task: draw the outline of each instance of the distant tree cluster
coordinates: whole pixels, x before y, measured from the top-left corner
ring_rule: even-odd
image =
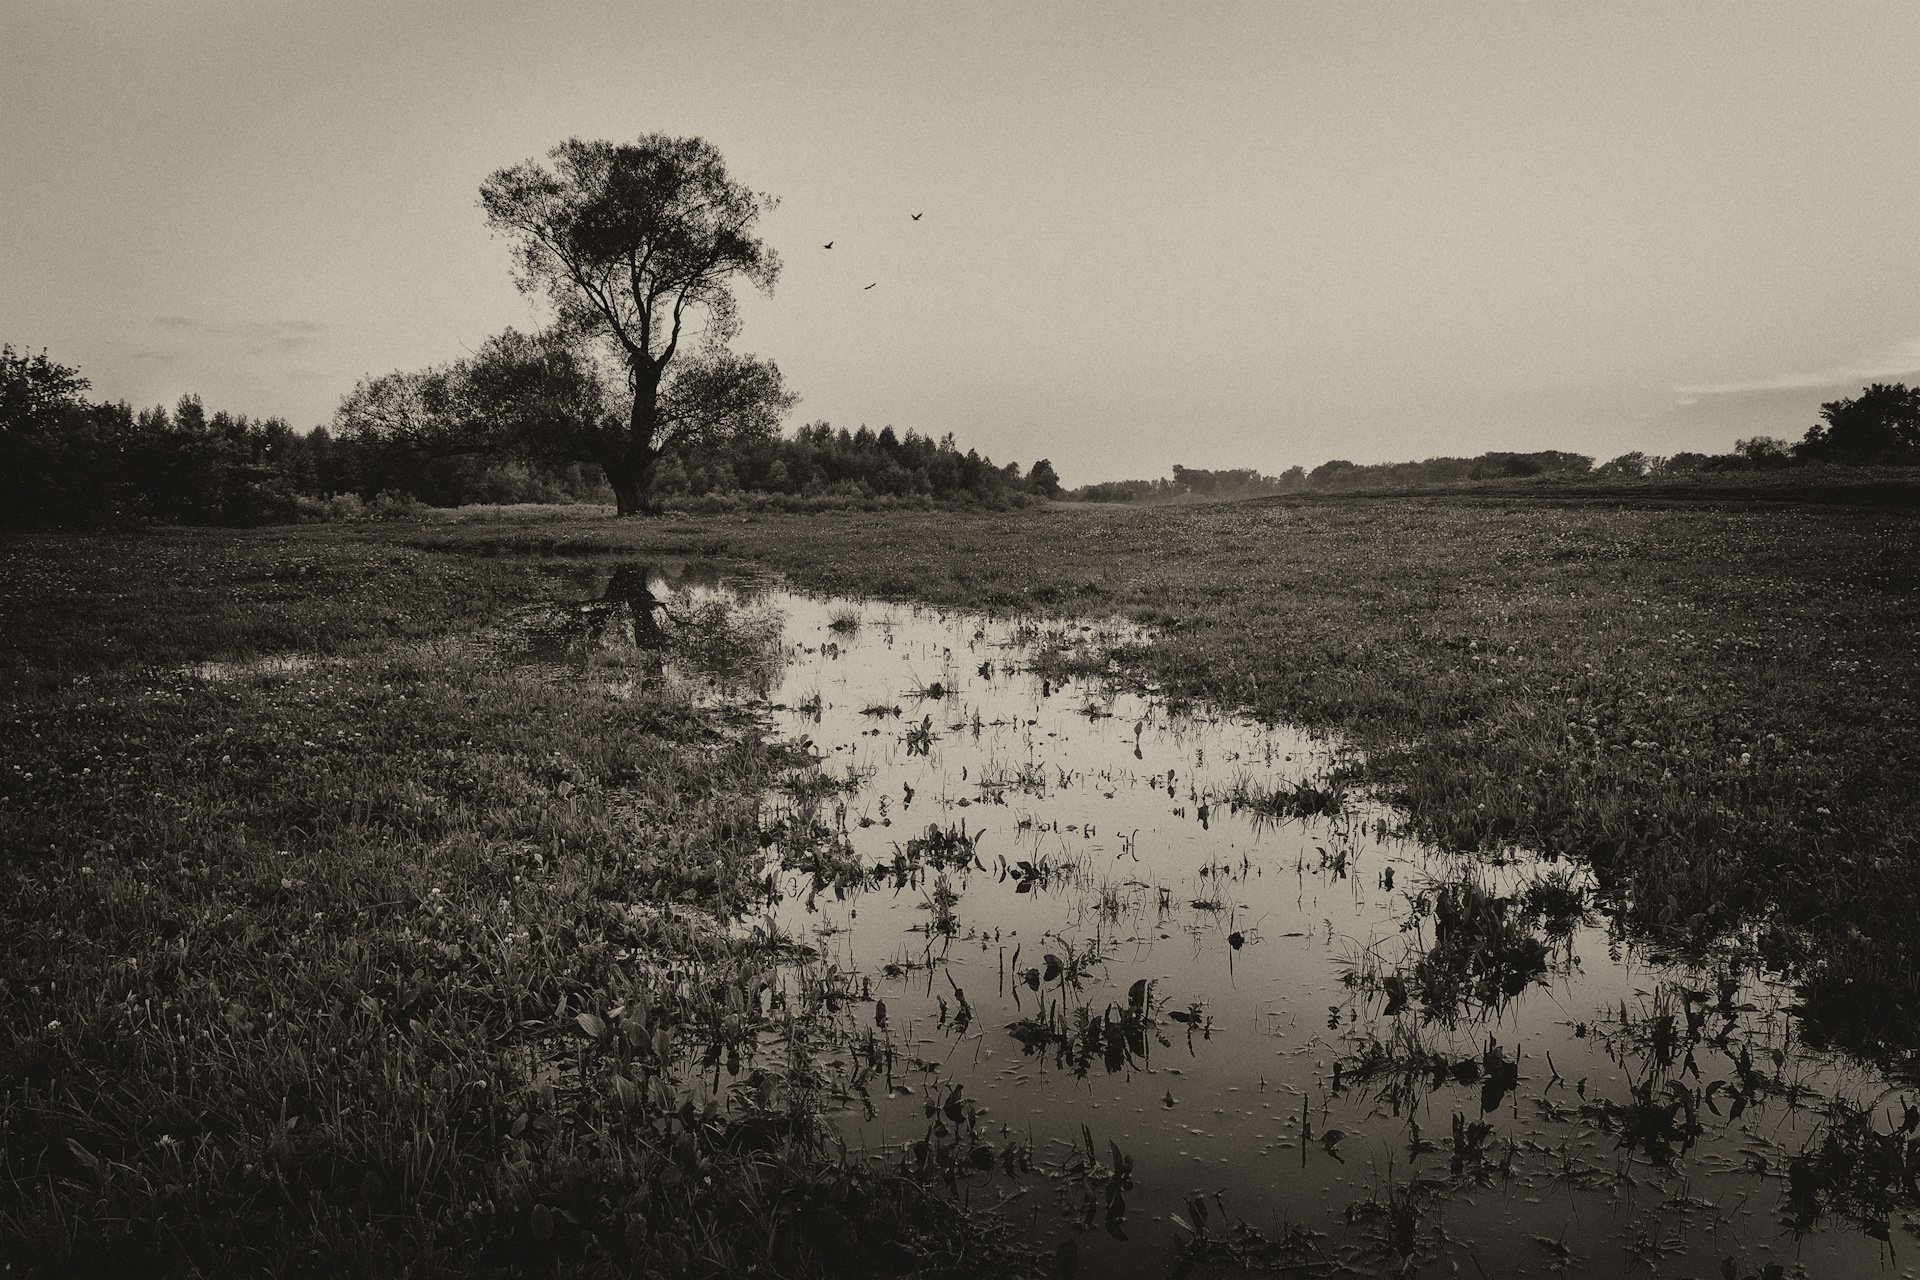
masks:
[[[934,502],[1003,507],[1034,497],[1058,497],[1061,486],[1049,460],[1041,458],[1025,476],[1017,462],[998,466],[972,449],[962,454],[951,433],[936,441],[910,430],[898,436],[890,425],[876,433],[864,425],[852,432],[821,421],[801,427],[791,436],[751,439],[722,448],[693,448],[666,459],[655,472],[652,494],[663,504],[679,497],[738,492],[817,498],[923,498]]]
[[[1546,475],[1577,476],[1591,472],[1594,460],[1583,455],[1551,450],[1532,453],[1489,452],[1474,458],[1439,457],[1417,462],[1360,465],[1344,459],[1329,460],[1310,470],[1295,465],[1276,477],[1245,469],[1215,471],[1174,465],[1171,479],[1116,481],[1084,486],[1072,494],[1080,500],[1099,502],[1149,502],[1191,499],[1226,499],[1303,492],[1335,492],[1450,484],[1464,481]]]
[[[1237,498],[1289,493],[1403,489],[1505,479],[1609,480],[1668,477],[1699,473],[1782,470],[1810,464],[1920,466],[1920,388],[1875,383],[1865,388],[1860,396],[1824,403],[1817,422],[1798,443],[1762,435],[1738,440],[1728,454],[1681,452],[1665,457],[1634,450],[1596,466],[1591,456],[1552,450],[1527,453],[1489,452],[1472,458],[1439,457],[1417,462],[1361,464],[1335,459],[1308,470],[1295,466],[1275,477],[1247,469],[1215,471],[1174,466],[1171,478],[1113,481],[1082,486],[1069,496],[1088,502],[1156,502]]]
[[[1738,440],[1730,453],[1715,455],[1685,452],[1663,457],[1629,453],[1606,463],[1595,474],[1626,477],[1755,470],[1780,470],[1806,464],[1834,464],[1846,466],[1920,466],[1920,388],[1876,383],[1865,388],[1859,396],[1823,403],[1817,421],[1797,443],[1763,435]]]
[[[91,384],[77,369],[54,362],[44,353],[20,353],[0,346],[0,522],[15,527],[86,526],[128,516],[196,523],[256,523],[276,501],[273,491],[274,465],[300,439],[282,419],[256,420],[223,412],[208,414],[198,397],[184,396],[171,414],[163,406],[136,411],[126,404],[93,403],[84,396]]]
[[[1796,455],[1811,460],[1855,464],[1920,465],[1920,388],[1876,383],[1867,387],[1859,397],[1826,403],[1821,406],[1821,422],[1813,426],[1795,449]]]
[[[442,449],[380,431],[295,430],[284,420],[207,410],[198,396],[184,395],[173,409],[89,401],[89,381],[74,367],[0,347],[0,527],[86,527],[133,521],[213,525],[254,525],[488,503],[614,501],[601,467],[547,452],[463,448],[457,435]],[[1042,458],[1029,472],[959,448],[951,434],[937,441],[912,432],[837,429],[817,421],[787,437],[757,432],[667,452],[651,471],[644,503],[655,509],[696,499],[755,494],[825,503],[888,500],[1003,507],[1062,493],[1051,462]],[[423,421],[447,391],[445,369],[379,379],[382,411]],[[365,403],[369,382],[355,392]]]
[[[22,354],[0,346],[0,527],[88,527],[131,520],[213,525],[257,525],[315,517],[389,494],[389,505],[455,505],[478,502],[561,501],[605,495],[592,471],[481,457],[426,458],[336,438],[323,427],[303,434],[278,417],[255,418],[222,410],[210,412],[196,395],[183,395],[173,409],[89,401],[89,381],[77,370],[39,354]]]

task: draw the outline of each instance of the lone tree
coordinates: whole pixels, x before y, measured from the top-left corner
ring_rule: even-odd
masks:
[[[481,187],[481,202],[489,226],[512,240],[516,282],[523,292],[544,295],[554,310],[552,330],[530,338],[510,333],[495,340],[470,363],[469,423],[484,436],[509,436],[528,451],[597,464],[604,469],[622,516],[645,511],[650,478],[662,455],[677,446],[720,443],[772,434],[795,401],[773,363],[727,350],[739,327],[734,279],[771,291],[780,269],[778,256],[755,235],[756,224],[778,201],[730,179],[718,150],[705,140],[650,134],[630,143],[569,139],[548,152],[549,166],[531,160],[494,172]]]

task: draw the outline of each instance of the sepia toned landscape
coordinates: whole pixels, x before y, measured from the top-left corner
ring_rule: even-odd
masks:
[[[1832,258],[1829,199],[1789,193],[1716,224],[1654,211],[1787,152],[1885,161],[1854,193],[1862,219],[1914,192],[1909,79],[1867,76],[1819,107],[1751,71],[1796,57],[1887,57],[1911,11],[1488,8],[1092,9],[638,8],[610,26],[680,67],[657,84],[586,96],[558,60],[565,30],[477,7],[467,45],[417,13],[18,5],[14,82],[66,102],[76,140],[115,125],[180,157],[245,183],[297,138],[317,168],[369,183],[350,217],[308,201],[231,222],[213,208],[155,216],[196,247],[118,263],[107,286],[76,264],[140,222],[76,198],[94,170],[47,142],[7,144],[30,185],[0,199],[0,930],[0,1276],[1662,1276],[1762,1280],[1907,1274],[1920,1217],[1920,371],[1910,249],[1866,225]],[[1333,211],[1238,189],[1258,167],[1185,168],[1152,103],[1211,111],[1221,157],[1296,147],[1293,183],[1352,182]],[[210,134],[134,50],[145,39],[245,85],[278,69],[288,98]],[[409,133],[452,100],[474,115],[415,165],[365,165],[376,126]],[[346,227],[475,232],[396,272]],[[1765,244],[1828,268],[1834,291],[1746,275],[1734,247]],[[1343,143],[1282,122],[1282,65],[1314,80]],[[1093,278],[1151,245],[1147,309],[1127,319]],[[259,253],[280,265],[271,316],[227,291]],[[983,180],[975,111],[1001,111],[1009,174]],[[1585,246],[1548,272],[1573,304],[1528,311],[1564,226]],[[1323,378],[1362,356],[1378,373],[1344,405]],[[1446,140],[1435,165],[1429,118],[1499,123]],[[694,88],[756,66],[766,83],[705,99]],[[1382,233],[1374,182],[1417,195]],[[113,69],[155,109],[152,121],[110,96]],[[1450,327],[1420,321],[1426,291],[1461,308]],[[1690,128],[1718,142],[1675,184]],[[760,62],[805,48],[832,77]],[[1008,239],[997,205],[1021,205],[1032,240]],[[1673,321],[1669,289],[1720,319]],[[828,110],[866,92],[895,113]],[[997,274],[1043,249],[1055,268]]]

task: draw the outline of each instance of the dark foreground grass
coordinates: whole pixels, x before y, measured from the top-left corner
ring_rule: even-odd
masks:
[[[812,1010],[774,970],[805,963],[776,937],[713,926],[762,899],[759,797],[789,762],[747,726],[719,726],[671,693],[642,685],[626,698],[505,662],[483,632],[509,604],[562,589],[538,567],[272,533],[8,544],[0,627],[5,710],[0,805],[0,1273],[93,1275],[870,1274],[1005,1271],[1018,1262],[965,1217],[938,1178],[845,1158],[822,1138]],[[737,1051],[764,1040],[786,1052],[741,1067]],[[310,664],[249,666],[244,660],[291,650]]]
[[[1528,846],[1591,863],[1626,921],[1680,945],[1740,934],[1803,981],[1807,1032],[1882,1058],[1909,1059],[1920,1039],[1920,549],[1915,511],[1896,507],[1747,499],[1686,507],[1664,492],[1642,503],[1623,491],[1613,505],[1477,496],[1124,510],[1050,509],[1005,515],[914,514],[633,524],[558,519],[536,527],[421,530],[420,544],[496,553],[537,545],[626,556],[685,549],[761,560],[815,587],[963,605],[1125,615],[1157,626],[1160,642],[1123,656],[1131,670],[1173,691],[1341,732],[1368,750],[1370,778],[1407,806],[1420,833],[1454,848]]]

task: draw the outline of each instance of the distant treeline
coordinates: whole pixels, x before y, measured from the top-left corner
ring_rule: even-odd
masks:
[[[1309,470],[1297,465],[1275,476],[1248,469],[1210,470],[1175,465],[1171,479],[1113,481],[1074,489],[1072,497],[1093,502],[1165,501],[1187,499],[1225,499],[1311,491],[1340,491],[1366,488],[1455,483],[1468,480],[1562,474],[1583,474],[1594,469],[1591,457],[1554,451],[1534,453],[1487,453],[1475,458],[1436,458],[1421,462],[1361,465],[1345,460],[1331,460]]]
[[[428,506],[532,502],[611,502],[611,494],[598,468],[585,464],[471,454],[436,456],[326,429],[298,432],[284,420],[208,410],[196,395],[183,396],[172,410],[89,401],[88,382],[75,369],[0,346],[0,527],[92,527],[131,520],[208,525],[253,525],[369,515],[404,515]],[[817,421],[787,437],[750,441],[729,449],[687,450],[664,461],[653,478],[654,495],[666,506],[726,507],[756,493],[768,504],[796,506],[966,504],[1002,507],[1061,492],[1051,464],[1042,458],[1029,472],[959,449],[951,435],[937,441],[909,432],[836,429]]]
[[[324,427],[302,434],[280,418],[257,419],[224,411],[208,413],[198,397],[188,395],[170,413],[163,405],[136,411],[125,403],[69,405],[23,429],[17,419],[0,428],[0,527],[92,527],[134,521],[243,526],[417,510],[422,506],[488,502],[571,501],[591,496],[596,478],[590,468],[462,457],[432,460],[380,453],[332,436]]]
[[[962,454],[950,434],[936,441],[910,430],[898,436],[890,425],[876,433],[864,425],[850,432],[821,421],[799,428],[790,436],[744,442],[726,449],[691,449],[663,461],[653,480],[655,494],[673,506],[675,499],[750,493],[814,499],[888,499],[1007,507],[1035,497],[1058,497],[1062,490],[1050,460],[1040,459],[1025,475],[1017,462],[998,466],[972,449]]]
[[[1664,457],[1633,451],[1597,465],[1591,456],[1552,450],[1531,453],[1489,452],[1472,458],[1440,457],[1418,462],[1363,464],[1334,459],[1309,470],[1295,466],[1276,476],[1245,469],[1218,471],[1174,466],[1171,478],[1107,482],[1079,487],[1069,496],[1091,502],[1148,502],[1237,498],[1292,493],[1414,488],[1531,477],[1619,479],[1675,476],[1710,472],[1773,471],[1815,464],[1920,466],[1920,389],[1897,384],[1871,384],[1860,396],[1822,404],[1820,421],[1797,444],[1765,435],[1742,439],[1725,455],[1682,452]]]
[[[533,502],[609,502],[613,496],[600,469],[586,464],[482,453],[439,455],[394,446],[373,436],[293,429],[285,420],[207,410],[197,396],[183,396],[173,409],[90,402],[78,370],[0,346],[0,527],[91,527],[129,519],[226,526],[418,512],[424,506]],[[1068,497],[1093,502],[1215,500],[1288,493],[1399,489],[1529,477],[1609,479],[1793,467],[1811,463],[1920,465],[1920,389],[1874,383],[1859,397],[1822,405],[1821,419],[1798,444],[1763,436],[1739,441],[1729,454],[1622,455],[1598,466],[1589,456],[1553,450],[1383,464],[1335,460],[1270,476],[1251,469],[1212,470],[1174,466],[1171,478],[1104,482],[1065,493],[1047,458],[1026,471],[959,448],[950,434],[936,441],[911,431],[834,428],[825,422],[720,446],[684,449],[663,459],[650,482],[657,506],[720,510],[749,505],[791,508],[957,504],[1003,508],[1042,498]]]

